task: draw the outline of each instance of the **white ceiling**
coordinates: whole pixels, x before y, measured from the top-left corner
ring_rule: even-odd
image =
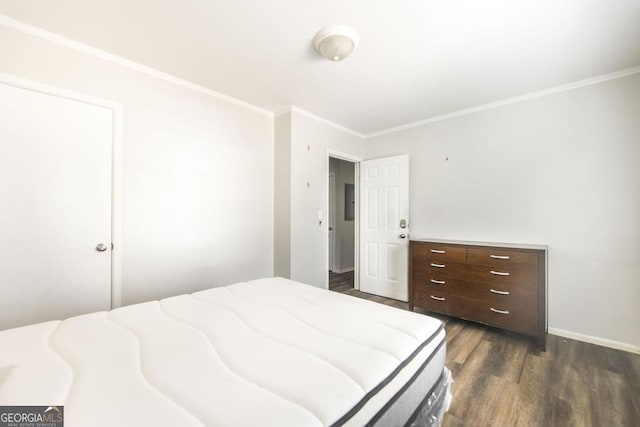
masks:
[[[276,113],[293,105],[361,133],[365,134],[640,65],[640,0],[538,0],[525,2],[509,0],[296,0],[49,0],[0,0],[0,13],[187,80]],[[336,64],[319,57],[313,49],[312,38],[319,29],[330,24],[347,24],[361,33],[360,45],[350,58]]]

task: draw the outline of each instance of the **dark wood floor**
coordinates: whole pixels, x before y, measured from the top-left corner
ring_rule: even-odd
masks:
[[[444,427],[465,426],[633,426],[640,427],[640,355],[620,351],[551,335],[547,335],[547,352],[540,352],[529,338],[446,316],[430,314],[443,320],[447,334],[447,365],[453,373],[453,404],[444,419]],[[406,303],[360,292],[353,289],[353,273],[330,274],[330,289],[343,293],[403,309],[408,309]]]

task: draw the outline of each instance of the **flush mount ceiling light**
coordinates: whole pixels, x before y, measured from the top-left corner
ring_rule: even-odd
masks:
[[[357,46],[359,41],[359,36],[356,31],[346,26],[340,25],[334,25],[322,29],[315,35],[313,41],[315,48],[320,55],[332,61],[341,61],[350,55]]]

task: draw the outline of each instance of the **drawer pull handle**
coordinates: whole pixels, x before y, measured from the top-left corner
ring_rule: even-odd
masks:
[[[441,268],[445,268],[445,266],[446,265],[442,264],[431,263],[430,266],[432,267]]]
[[[432,253],[441,254],[445,254],[446,252],[445,250],[441,250],[431,249],[430,252]]]
[[[490,258],[496,259],[505,260],[511,259],[510,258],[509,256],[497,255],[492,254],[491,253]]]
[[[445,301],[445,298],[443,297],[438,297],[431,295],[429,296],[434,300],[441,301]]]
[[[444,280],[440,280],[430,279],[431,283],[438,284],[442,284],[443,286],[446,282]]]
[[[511,293],[508,291],[503,291],[492,289],[490,289],[490,292],[496,294],[504,295],[508,295]]]
[[[500,314],[508,315],[509,313],[509,311],[505,310],[501,310],[490,307],[490,310],[493,312]]]
[[[503,272],[495,271],[491,270],[490,273],[494,275],[503,276],[508,276],[511,274],[507,272]]]

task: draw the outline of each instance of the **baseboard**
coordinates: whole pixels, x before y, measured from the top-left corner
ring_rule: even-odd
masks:
[[[346,267],[348,268],[340,269],[334,269],[333,272],[336,273],[340,274],[343,273],[354,271],[354,267]]]
[[[548,332],[549,334],[581,341],[628,352],[640,354],[640,346],[637,346],[625,343],[606,339],[592,336],[555,328],[548,328]]]

